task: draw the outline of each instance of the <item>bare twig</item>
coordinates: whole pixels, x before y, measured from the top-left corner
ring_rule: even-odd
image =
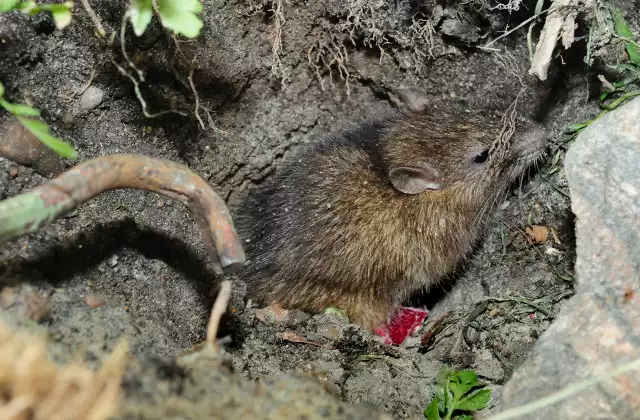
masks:
[[[209,124],[212,129],[217,132],[226,135],[230,135],[230,133],[219,128],[215,124],[211,115],[212,112],[214,112],[210,109],[203,106],[201,108],[206,112],[207,118]]]
[[[615,86],[605,78],[605,76],[599,73],[598,78],[603,85],[610,91],[612,92],[616,90]]]
[[[83,87],[83,88],[78,91],[75,95],[76,96],[82,95],[91,85],[96,72],[96,68],[94,67],[86,83]]]
[[[129,78],[134,85],[134,90],[139,101],[142,107],[143,113],[147,118],[153,118],[170,113],[174,113],[183,116],[187,116],[187,114],[181,111],[173,110],[167,110],[158,112],[154,114],[150,114],[148,111],[147,104],[143,97],[139,87],[139,82],[129,73],[112,59],[111,60],[112,64],[116,67],[121,74],[126,77]]]
[[[130,59],[126,51],[125,43],[126,37],[126,32],[127,20],[130,15],[128,9],[124,14],[122,19],[122,23],[120,31],[120,43],[121,49],[123,56],[127,62],[130,67],[135,70],[139,78],[140,82],[144,82],[145,80],[143,72],[137,68],[133,62]]]
[[[575,21],[578,11],[578,6],[581,0],[553,0],[552,5],[548,10],[549,12],[546,17],[545,23],[538,42],[536,46],[529,73],[536,76],[541,80],[546,80],[548,68],[550,64],[558,39],[562,39],[562,44],[567,50],[574,41]]]
[[[462,336],[467,345],[471,348],[473,348],[473,342],[470,337],[468,331],[471,323],[483,313],[484,313],[488,306],[490,300],[489,297],[489,287],[487,283],[483,282],[482,285],[484,294],[486,298],[481,300],[476,303],[474,307],[469,313],[465,319],[465,324],[461,331]]]
[[[130,58],[126,50],[125,41],[126,43],[126,33],[127,21],[130,17],[130,13],[128,9],[123,15],[120,30],[120,48],[123,56],[130,68],[134,70],[138,77],[139,81],[131,74],[121,66],[115,62],[114,58],[108,58],[117,69],[119,73],[130,79],[134,86],[134,90],[139,101],[143,109],[143,114],[148,118],[153,118],[170,113],[174,113],[183,116],[189,115],[185,112],[174,110],[165,110],[151,115],[148,111],[147,104],[143,97],[139,87],[140,82],[144,83],[145,79],[143,71],[137,68],[135,64]],[[87,0],[82,0],[84,6],[98,30],[106,34],[97,15],[92,10]],[[83,93],[91,84],[94,74],[93,72],[87,84],[79,94]],[[117,32],[113,31],[108,44],[111,45]],[[154,9],[157,14],[158,12],[154,2]],[[196,101],[198,99],[196,93]],[[201,122],[200,118],[197,119]],[[178,78],[181,82],[183,81]]]
[[[484,301],[491,302],[512,302],[527,305],[538,311],[542,313],[549,318],[551,319],[555,318],[551,315],[550,311],[531,300],[527,298],[523,297],[515,296],[517,297],[504,297],[506,298],[493,297],[485,298]]]
[[[517,26],[499,36],[483,46],[477,48],[484,49],[490,49],[490,46],[499,40],[509,35],[515,31],[525,26],[532,21],[538,18],[542,14],[547,12],[552,8],[547,8],[541,12],[527,19]]]
[[[231,283],[228,279],[221,282],[221,283],[219,292],[212,309],[207,329],[206,340],[206,344],[213,347],[215,346],[215,342],[221,318],[226,311],[230,299],[231,291]]]
[[[564,191],[559,187],[549,180],[547,177],[543,176],[542,175],[542,179],[546,182],[556,191],[565,197],[569,199],[571,199],[571,198],[570,194]]]
[[[168,160],[151,158],[143,155],[109,155],[99,157],[79,164],[50,181],[22,194],[0,201],[0,245],[21,236],[38,230],[92,198],[109,190],[128,188],[143,189],[165,195],[183,203],[190,208],[195,219],[201,226],[204,244],[213,262],[215,272],[222,274],[222,268],[233,269],[241,268],[245,261],[245,254],[234,227],[229,211],[221,197],[213,191],[206,181],[183,165]]]
[[[106,32],[99,18],[93,10],[88,1],[89,0],[82,0],[82,2],[83,6],[96,27],[98,32],[100,36],[104,38],[106,36]]]
[[[193,93],[195,97],[195,102],[194,113],[203,131],[206,127],[203,121],[199,115],[199,96],[197,91],[193,82],[193,75],[194,69],[191,69],[191,70],[188,77],[189,84]]]

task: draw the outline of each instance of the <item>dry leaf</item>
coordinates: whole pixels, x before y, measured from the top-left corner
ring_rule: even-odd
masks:
[[[318,347],[322,347],[322,344],[317,342],[308,340],[291,331],[287,331],[282,334],[282,339],[286,341],[306,344],[313,345]]]
[[[255,310],[256,319],[257,318],[261,321],[266,324],[281,323],[287,322],[290,318],[290,311],[284,309],[278,305],[271,305],[264,308],[258,309]]]
[[[634,298],[635,294],[635,292],[631,286],[627,285],[624,289],[624,301],[625,303],[630,301]]]
[[[105,300],[98,297],[94,295],[86,295],[84,299],[85,303],[93,309],[104,305],[105,304]]]
[[[537,244],[544,243],[547,239],[549,235],[549,228],[545,226],[535,225],[525,227],[525,231],[527,235],[527,240],[529,244]]]

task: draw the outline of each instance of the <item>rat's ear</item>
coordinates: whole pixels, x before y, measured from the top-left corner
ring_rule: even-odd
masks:
[[[389,173],[389,177],[393,186],[399,191],[408,194],[417,194],[425,191],[426,190],[436,190],[441,188],[438,171],[430,167],[422,166],[418,167],[414,166],[404,166],[402,167],[393,168]]]

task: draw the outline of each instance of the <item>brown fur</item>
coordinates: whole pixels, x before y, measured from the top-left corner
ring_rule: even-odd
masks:
[[[512,182],[542,153],[543,133],[532,129],[525,135],[516,133],[515,144],[504,136],[502,115],[447,107],[402,114],[358,127],[310,146],[290,161],[271,186],[255,189],[237,211],[236,220],[240,236],[247,241],[248,265],[240,275],[247,281],[251,297],[264,303],[316,312],[330,306],[346,310],[352,321],[373,329],[386,321],[391,310],[415,291],[432,286],[452,272],[469,256],[474,245],[480,237],[491,211]],[[417,184],[404,184],[406,171],[397,176],[393,169],[406,167],[424,169],[428,175],[429,184],[437,187],[413,195],[400,192],[394,185],[412,187]],[[487,162],[480,164],[473,162],[474,156],[491,149]],[[528,127],[532,125],[526,121],[518,121]]]

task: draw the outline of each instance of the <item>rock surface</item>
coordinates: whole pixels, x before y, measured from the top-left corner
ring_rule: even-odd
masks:
[[[566,168],[572,199],[572,209],[576,217],[577,255],[576,267],[577,293],[535,345],[532,356],[512,377],[504,389],[505,407],[512,407],[538,399],[589,377],[608,373],[619,366],[640,358],[640,165],[640,98],[637,98],[597,120],[578,135],[566,156]],[[611,379],[556,404],[548,406],[520,419],[615,418],[640,418],[640,377],[635,370]]]

